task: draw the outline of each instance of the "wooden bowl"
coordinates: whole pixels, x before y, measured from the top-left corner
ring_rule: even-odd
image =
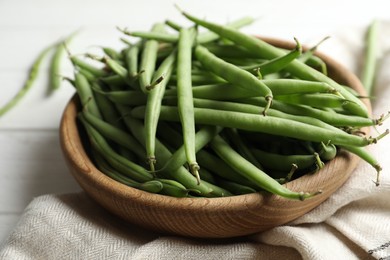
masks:
[[[224,238],[248,235],[282,225],[299,217],[316,207],[325,200],[347,180],[359,161],[359,157],[343,151],[333,160],[328,163],[320,172],[312,175],[306,175],[286,184],[287,188],[297,191],[310,191],[323,190],[322,194],[303,201],[288,200],[274,195],[258,193],[220,198],[178,198],[149,193],[126,186],[110,178],[98,170],[93,164],[88,156],[81,140],[76,122],[77,106],[75,97],[67,105],[63,114],[60,129],[60,137],[63,153],[69,168],[74,177],[87,194],[109,211],[129,222],[154,231],[191,237],[212,238]],[[364,96],[365,92],[358,78],[339,64],[325,55],[318,54],[328,65],[329,75],[337,81],[350,86]],[[271,39],[265,40],[276,46],[293,49],[294,43]],[[370,104],[366,101],[367,108],[371,111]]]

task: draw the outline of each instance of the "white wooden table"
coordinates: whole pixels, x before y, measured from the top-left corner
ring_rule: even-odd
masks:
[[[65,1],[35,0],[26,1],[20,0],[0,0],[0,106],[6,103],[22,86],[27,76],[28,69],[40,51],[48,45],[76,30],[82,30],[72,45],[72,52],[79,53],[94,49],[94,45],[118,47],[122,46],[119,40],[120,33],[116,30],[115,26],[127,27],[133,30],[148,30],[154,21],[163,21],[168,18],[188,24],[174,7],[174,2],[182,8],[207,19],[223,23],[247,15],[260,18],[257,23],[244,29],[247,32],[290,39],[295,36],[304,43],[314,43],[335,30],[357,26],[366,26],[373,18],[386,19],[390,18],[387,0],[355,1],[328,0],[324,1],[306,1],[302,0],[288,1],[276,0],[270,1],[246,0],[186,1],[182,0],[172,1],[152,0],[134,1],[129,0],[111,1],[83,1],[69,0]],[[41,73],[32,89],[14,110],[0,118],[0,243],[4,240],[16,224],[24,209],[35,196],[51,193],[69,193],[79,191],[79,187],[69,173],[63,160],[58,139],[58,127],[62,111],[73,92],[71,86],[64,83],[60,90],[49,97],[45,96],[48,86],[47,77],[48,62],[44,62]],[[69,64],[65,64],[64,75],[71,75],[72,71]]]

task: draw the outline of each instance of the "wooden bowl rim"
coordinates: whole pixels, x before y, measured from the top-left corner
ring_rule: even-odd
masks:
[[[275,200],[289,200],[278,196],[270,194],[257,193],[216,198],[179,198],[158,194],[150,193],[127,186],[112,179],[97,169],[88,156],[80,139],[76,122],[77,106],[77,98],[75,95],[66,106],[61,120],[60,129],[60,140],[64,155],[68,161],[77,168],[77,171],[83,173],[82,177],[94,184],[99,189],[103,189],[123,199],[132,200],[137,201],[138,204],[143,204],[147,207],[156,207],[174,210],[186,209],[195,212],[200,209],[204,212],[218,212],[222,206],[225,211],[239,211],[258,206],[262,204],[264,200],[270,201]],[[366,93],[359,80],[355,75],[333,59],[322,53],[315,53],[327,63],[328,67],[340,72],[346,83],[360,93]],[[305,175],[284,185],[290,188],[303,187],[303,191],[315,191],[318,187],[306,187],[304,183],[314,183],[306,181],[311,178],[317,178],[316,183],[321,183],[325,176],[320,173],[326,170],[324,169],[333,166],[339,158],[338,157],[327,163],[325,167],[314,175]],[[260,37],[271,44],[280,47],[293,48],[295,43],[279,39],[263,37]],[[363,101],[371,114],[371,108],[369,100]],[[77,138],[70,138],[74,136]]]

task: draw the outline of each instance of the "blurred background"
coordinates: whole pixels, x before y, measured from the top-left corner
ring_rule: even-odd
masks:
[[[258,21],[242,30],[248,33],[291,40],[296,36],[302,44],[311,45],[316,43],[326,36],[331,36],[319,49],[336,59],[344,50],[337,43],[352,30],[361,30],[362,34],[350,44],[359,44],[363,52],[364,30],[373,19],[378,19],[385,23],[390,22],[390,3],[385,0],[357,1],[317,0],[308,1],[300,0],[291,1],[275,0],[270,1],[248,0],[214,1],[154,0],[135,1],[131,0],[77,0],[59,0],[55,1],[43,0],[0,0],[0,107],[13,97],[22,86],[27,77],[29,68],[41,50],[75,31],[80,31],[70,46],[71,53],[78,54],[88,52],[99,53],[97,46],[108,46],[119,49],[125,45],[119,40],[122,35],[115,27],[126,27],[130,30],[149,30],[154,22],[162,22],[168,18],[184,25],[191,25],[180,14],[175,5],[200,17],[219,23],[223,23],[246,16],[256,17]],[[73,93],[72,87],[65,81],[60,90],[48,96],[48,60],[45,60],[36,82],[30,91],[14,110],[0,118],[0,243],[4,240],[20,218],[22,212],[33,198],[40,195],[52,193],[68,193],[81,190],[69,173],[63,160],[58,140],[58,127],[63,109]],[[360,64],[351,64],[354,59],[346,59],[339,61],[358,73]],[[64,61],[64,76],[71,76],[72,72],[70,64]],[[390,32],[383,31],[381,37],[390,39]],[[333,35],[338,35],[337,40],[331,40]]]

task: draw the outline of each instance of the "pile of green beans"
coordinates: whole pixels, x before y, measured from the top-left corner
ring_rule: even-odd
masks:
[[[150,192],[179,197],[217,197],[262,192],[272,193],[286,198],[303,200],[319,194],[321,190],[303,191],[290,191],[284,184],[305,174],[316,174],[329,161],[335,158],[342,149],[356,154],[375,168],[378,173],[376,182],[379,186],[380,165],[364,147],[376,142],[388,133],[387,131],[375,137],[360,135],[359,128],[381,124],[388,116],[372,120],[360,99],[349,90],[326,75],[326,64],[314,54],[314,47],[305,52],[296,38],[296,47],[290,50],[275,47],[255,37],[243,33],[238,29],[253,22],[252,18],[243,18],[226,25],[220,25],[205,21],[183,12],[184,16],[195,24],[191,27],[183,27],[171,21],[155,24],[149,32],[132,32],[122,28],[124,47],[121,51],[103,47],[104,57],[88,54],[85,59],[78,56],[69,56],[75,68],[74,79],[69,80],[76,88],[82,108],[78,115],[90,142],[90,156],[101,171],[123,184]],[[87,58],[100,62],[101,66],[93,65]],[[209,29],[199,33],[198,27]]]

